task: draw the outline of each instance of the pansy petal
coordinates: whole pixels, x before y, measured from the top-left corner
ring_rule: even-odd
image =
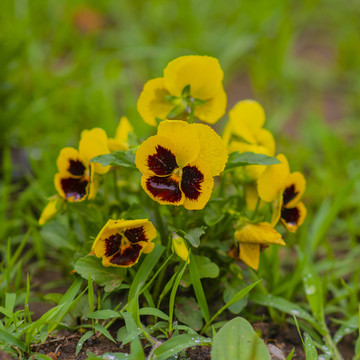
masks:
[[[214,181],[211,175],[210,170],[206,163],[205,163],[199,159],[197,161],[187,166],[182,169],[181,184],[181,190],[185,196],[184,207],[189,210],[196,210],[203,209],[209,200],[214,185]]]
[[[221,87],[218,93],[214,94],[212,98],[208,99],[205,103],[197,106],[195,108],[194,114],[196,118],[204,122],[211,124],[215,123],[225,114],[226,110],[227,100],[227,96],[223,88]]]
[[[96,128],[91,130],[84,130],[81,135],[81,139],[79,143],[79,151],[81,156],[88,162],[94,157],[105,154],[109,154],[110,151],[107,145],[108,141],[107,136],[104,130],[99,128]],[[110,170],[110,166],[105,166],[105,167],[100,164],[95,163],[94,171],[100,174],[104,174]]]
[[[281,220],[284,225],[288,231],[292,232],[296,232],[297,228],[303,223],[306,217],[306,213],[307,213],[305,205],[301,202],[298,202],[295,207],[291,208],[288,208],[282,207],[281,214]]]
[[[191,126],[196,130],[198,135],[200,146],[200,150],[198,158],[203,162],[207,164],[210,170],[212,176],[217,176],[224,170],[228,157],[227,151],[224,143],[220,136],[213,130],[210,126],[202,124],[192,124]]]
[[[255,134],[255,136],[257,144],[267,149],[266,154],[270,156],[274,156],[275,152],[276,146],[273,134],[268,130],[266,129],[260,128]]]
[[[286,158],[283,154],[279,154],[276,158],[281,162],[280,164],[270,165],[268,166],[258,179],[258,191],[259,195],[263,200],[267,202],[271,202],[283,191],[285,184],[286,180],[290,173],[289,169],[289,165]]]
[[[281,215],[282,204],[283,206],[282,199],[282,194],[279,194],[275,199],[272,204],[272,213],[271,224],[274,228],[280,219]]]
[[[240,246],[239,251],[239,258],[247,265],[255,270],[257,270],[259,265],[260,251],[260,244],[242,243],[238,246]]]
[[[255,210],[259,201],[260,201],[259,206],[258,204],[259,209],[262,206],[263,202],[259,197],[257,192],[257,188],[255,183],[246,183],[244,184],[245,196],[246,205],[248,209],[248,210],[253,211]]]
[[[151,176],[143,175],[141,179],[141,184],[146,193],[154,200],[160,204],[167,205],[182,205],[184,202],[184,196],[180,189],[179,179],[175,179],[171,176],[165,177]]]
[[[283,192],[283,206],[288,207],[286,208],[291,208],[296,205],[296,204],[302,196],[305,190],[306,182],[306,181],[302,173],[298,172],[292,172],[288,177],[285,184],[285,188]]]
[[[178,168],[177,158],[175,153],[173,144],[170,138],[165,137],[157,135],[150,137],[141,144],[136,153],[135,160],[135,164],[142,174],[151,174],[159,176],[163,176],[170,175],[174,169]]]
[[[172,242],[172,250],[184,261],[188,261],[188,263],[190,262],[188,258],[189,251],[183,238],[182,238],[175,234],[173,237]]]
[[[86,170],[87,165],[81,157],[78,150],[74,148],[70,147],[66,147],[61,150],[59,155],[57,159],[57,167],[59,172],[70,176],[79,177],[83,176]]]
[[[65,199],[70,202],[74,202],[83,201],[87,197],[89,189],[89,179],[86,177],[81,178],[77,178],[65,176],[61,173],[57,173],[54,179],[55,187],[61,197]]]
[[[170,95],[168,91],[165,86],[164,78],[156,78],[149,81],[145,84],[143,89],[139,97],[137,104],[137,109],[140,115],[146,123],[153,126],[157,126],[156,118],[165,119],[169,113],[173,108],[175,106],[166,100],[166,96]]]
[[[176,159],[178,166],[181,167],[190,163],[195,160],[198,156],[200,149],[199,135],[195,128],[195,124],[189,124],[183,121],[179,120],[165,120],[160,123],[158,129],[158,135],[166,138],[171,139],[172,146]]]
[[[165,86],[173,96],[181,96],[183,89],[188,85],[190,85],[190,93],[192,97],[204,100],[212,98],[219,90],[223,77],[223,72],[217,59],[209,56],[188,55],[176,58],[168,64],[164,71]]]
[[[255,133],[264,125],[265,121],[265,114],[264,110],[261,105],[257,102],[253,100],[244,100],[237,103],[229,112],[229,118],[232,124],[235,133],[241,136],[244,126],[245,126],[249,129],[254,133]]]
[[[56,216],[56,215],[60,210],[63,204],[63,200],[58,196],[56,196],[51,199],[50,199],[48,203],[43,210],[40,217],[38,221],[39,225],[43,225],[48,221],[54,217]]]
[[[89,167],[90,177],[90,184],[88,198],[90,200],[94,199],[98,190],[99,185],[98,176],[96,175],[95,168],[96,164],[92,163],[91,162]]]
[[[270,223],[266,222],[256,224],[248,223],[243,226],[235,232],[235,239],[240,243],[265,244],[272,244],[285,245],[280,233],[277,232]]]
[[[104,266],[128,267],[130,267],[137,263],[139,259],[143,249],[143,246],[139,244],[132,244],[122,248],[116,253],[110,257],[103,257],[103,261],[102,262]]]

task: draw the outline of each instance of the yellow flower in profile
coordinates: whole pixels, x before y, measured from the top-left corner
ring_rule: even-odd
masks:
[[[275,141],[271,132],[263,128],[265,121],[265,114],[264,110],[260,104],[253,100],[244,100],[237,103],[229,112],[229,121],[224,131],[223,138],[228,145],[229,154],[234,151],[245,152],[253,152],[259,154],[264,154],[270,156],[274,156],[275,152]],[[245,177],[252,180],[256,180],[267,167],[263,165],[252,165],[244,167]]]
[[[144,86],[137,103],[137,108],[141,116],[145,122],[153,126],[157,126],[157,119],[188,119],[190,113],[193,111],[195,118],[207,123],[215,123],[225,114],[227,99],[222,83],[223,77],[223,72],[217,59],[209,56],[188,55],[177,58],[170,62],[165,69],[163,77],[150,80]]]
[[[154,244],[152,241],[156,236],[156,230],[152,223],[147,219],[133,220],[109,220],[108,221],[99,233],[94,242],[92,247],[92,251],[97,257],[102,258],[102,264],[105,266],[126,267],[130,267],[137,263],[140,257],[141,253],[149,253],[154,249]]]
[[[203,209],[210,197],[214,183],[213,177],[219,175],[224,169],[227,159],[227,152],[222,140],[210,126],[199,124],[189,124],[183,121],[171,121],[167,120],[160,123],[157,135],[151,137],[142,143],[136,154],[135,163],[142,174],[141,184],[143,188],[150,197],[161,204],[183,205],[187,210]]]
[[[259,265],[260,251],[271,244],[281,245],[285,245],[280,233],[277,232],[270,223],[264,222],[255,224],[247,221],[244,221],[242,225],[238,227],[235,233],[235,244],[229,252],[229,255],[234,258],[242,261],[253,269],[257,270]]]
[[[306,215],[306,207],[300,200],[305,190],[306,185],[306,181],[303,175],[299,172],[290,173],[289,163],[283,154],[279,154],[276,158],[282,163],[268,166],[259,178],[257,182],[258,193],[260,198],[267,202],[273,202],[273,215],[272,224],[276,224],[280,219],[289,232],[295,232],[300,225],[304,222]]]
[[[108,148],[112,151],[119,151],[128,150],[129,146],[128,143],[128,139],[129,133],[133,132],[133,128],[127,118],[127,117],[123,116],[120,120],[119,124],[117,128],[115,138],[109,138],[108,141]]]
[[[109,170],[110,166],[103,167],[101,164],[93,163],[89,163],[90,159],[96,156],[110,153],[107,144],[107,136],[104,130],[99,128],[95,128],[91,130],[84,130],[81,135],[81,139],[79,145],[79,150],[69,147],[62,149],[58,157],[57,162],[58,173],[55,175],[54,182],[59,195],[66,200],[70,202],[75,202],[82,201],[86,198],[92,199],[95,195],[97,190],[97,181],[95,177],[95,173],[103,174]]]
[[[172,240],[172,250],[184,261],[190,262],[189,258],[188,260],[189,251],[187,247],[184,239],[179,236],[175,234],[174,233]]]

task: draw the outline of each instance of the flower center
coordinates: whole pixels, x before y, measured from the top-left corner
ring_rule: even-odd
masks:
[[[182,168],[177,168],[173,170],[171,178],[178,182],[182,181],[181,180],[182,174]]]

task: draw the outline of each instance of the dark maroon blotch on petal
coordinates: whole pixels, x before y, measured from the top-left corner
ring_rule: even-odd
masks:
[[[147,241],[147,240],[143,226],[135,228],[127,229],[124,234],[129,241],[134,244],[135,243],[142,241]]]
[[[149,169],[155,173],[155,174],[160,176],[165,175],[169,175],[178,167],[175,156],[170,150],[158,145],[156,148],[156,153],[148,157],[148,165]]]
[[[140,255],[140,252],[142,248],[143,247],[137,244],[131,244],[130,246],[126,248],[121,252],[116,253],[112,258],[109,262],[120,266],[131,266],[136,262]]]
[[[86,168],[80,160],[72,160],[72,158],[69,162],[69,166],[68,171],[74,176],[83,176],[85,172]]]
[[[285,205],[287,204],[297,196],[299,192],[296,191],[295,184],[292,184],[292,185],[286,188],[283,193],[283,205]]]
[[[61,186],[65,194],[67,199],[73,199],[74,201],[78,201],[85,197],[87,194],[87,187],[89,182],[88,181],[84,179],[72,178],[64,178],[59,182],[61,182]]]
[[[170,177],[163,177],[151,176],[146,181],[146,187],[154,197],[158,198],[163,201],[174,203],[181,201],[182,195],[178,182]]]
[[[281,210],[281,217],[287,224],[295,226],[297,225],[300,218],[300,211],[297,207],[291,208],[287,208],[283,207]]]
[[[114,234],[104,240],[105,242],[105,250],[106,248],[105,256],[109,257],[110,256],[114,255],[115,253],[119,251],[121,245],[121,241],[122,237],[120,234]]]
[[[187,198],[192,200],[196,200],[199,198],[201,191],[201,183],[202,183],[204,179],[204,175],[200,172],[196,166],[187,166],[183,168],[182,174],[181,189],[184,193]]]

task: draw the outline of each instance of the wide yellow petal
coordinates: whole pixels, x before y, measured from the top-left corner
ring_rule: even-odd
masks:
[[[226,110],[227,100],[227,96],[224,90],[221,85],[221,87],[218,92],[219,93],[214,94],[212,98],[207,99],[205,103],[201,105],[195,107],[194,115],[198,119],[204,122],[211,124],[215,123],[225,114]]]
[[[98,190],[99,185],[98,176],[96,175],[95,168],[96,164],[92,163],[90,163],[90,184],[88,198],[89,200],[93,200],[95,197]]]
[[[254,134],[264,125],[265,121],[265,113],[263,107],[257,102],[253,100],[244,100],[237,103],[229,112],[229,118],[232,124],[235,133],[240,135],[243,131],[244,125]]]
[[[283,193],[284,202],[284,206],[288,208],[290,208],[294,207],[302,196],[305,190],[306,185],[306,181],[302,173],[298,172],[292,172],[288,177],[285,184],[285,189]]]
[[[38,221],[39,225],[43,225],[48,221],[54,217],[60,210],[63,204],[63,203],[62,199],[58,196],[56,196],[51,199],[50,199],[48,203],[43,210],[40,217]]]
[[[210,126],[201,124],[191,124],[190,126],[195,129],[198,135],[200,146],[200,150],[198,158],[208,165],[212,176],[216,176],[220,174],[224,169],[228,158],[226,147],[222,139]]]
[[[79,149],[80,155],[84,158],[87,163],[94,157],[100,155],[109,154],[110,151],[107,145],[108,141],[107,136],[104,130],[99,128],[96,128],[91,130],[84,130],[81,135],[81,139],[79,143]],[[111,167],[109,166],[102,166],[101,164],[95,163],[94,171],[100,174],[103,174],[109,171]]]
[[[183,89],[188,85],[190,85],[190,93],[193,98],[205,100],[213,98],[218,92],[220,87],[222,86],[223,72],[217,59],[212,57],[206,56],[191,55],[187,56],[183,56],[175,59],[168,64],[164,71],[165,86],[172,95],[181,96]]]
[[[156,78],[149,81],[145,84],[143,89],[139,97],[137,104],[137,109],[140,115],[146,123],[153,126],[157,126],[156,118],[165,119],[171,110],[175,106],[166,100],[166,96],[170,95],[168,90],[166,89],[165,84],[164,78]]]
[[[260,128],[255,134],[255,136],[257,144],[267,149],[267,150],[266,154],[270,156],[274,156],[275,152],[276,146],[273,134],[268,130],[266,129]]]
[[[268,202],[272,202],[277,196],[283,192],[285,185],[286,180],[290,173],[289,169],[289,165],[286,158],[283,154],[279,154],[276,158],[282,163],[278,164],[272,165],[267,166],[265,170],[258,179],[257,183],[258,185],[258,191],[259,195],[264,201]]]
[[[259,204],[259,208],[261,207],[263,203],[263,202],[259,197],[257,192],[257,188],[255,183],[246,183],[244,184],[245,194],[245,199],[247,208],[251,211],[255,210],[259,201],[259,199],[262,204]]]
[[[265,244],[270,244],[285,245],[280,233],[277,232],[270,223],[266,222],[262,222],[257,224],[247,223],[235,232],[235,239],[240,243]]]
[[[172,145],[172,149],[176,157],[177,164],[181,167],[190,163],[195,160],[198,156],[200,149],[201,143],[201,139],[197,130],[195,124],[189,124],[183,121],[179,120],[165,120],[160,123],[158,129],[158,135],[166,138],[171,139]]]
[[[214,180],[211,174],[209,166],[205,162],[198,158],[196,161],[192,163],[187,167],[183,168],[182,173],[181,185],[181,189],[185,196],[183,205],[186,209],[191,210],[198,210],[203,209],[209,200],[211,195],[214,184]]]
[[[271,224],[274,228],[275,227],[280,219],[281,215],[281,211],[283,202],[283,195],[279,193],[278,197],[276,197],[272,204],[272,213]]]
[[[260,244],[242,243],[240,245],[239,258],[247,265],[255,270],[257,270],[259,265],[260,251]]]
[[[61,197],[69,202],[79,202],[84,200],[87,198],[89,191],[89,177],[85,176],[81,178],[67,176],[63,173],[56,173],[54,179],[54,184],[56,189],[58,193]]]
[[[57,167],[59,172],[65,175],[74,176],[83,176],[85,171],[88,164],[80,155],[79,151],[77,149],[70,147],[66,147],[61,150],[59,155],[57,159]]]
[[[123,116],[120,121],[116,131],[116,135],[115,138],[109,138],[108,141],[108,148],[112,151],[121,151],[126,150],[129,148],[128,141],[128,136],[133,130],[133,128],[127,118],[127,117]]]

